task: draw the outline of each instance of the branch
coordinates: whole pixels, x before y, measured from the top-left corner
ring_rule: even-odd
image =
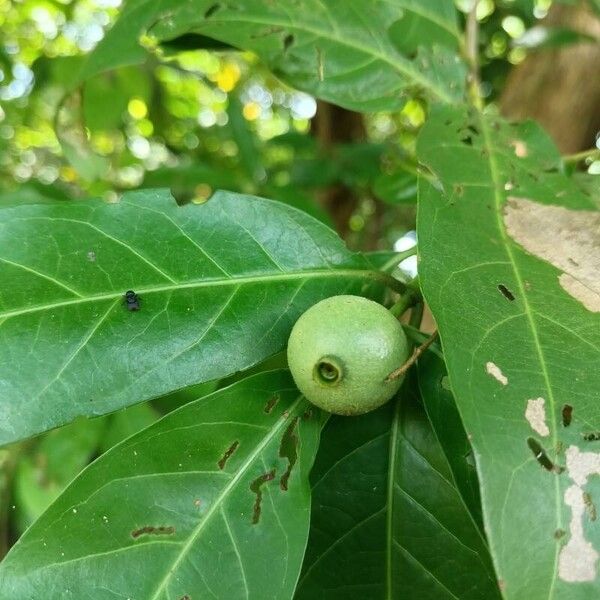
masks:
[[[465,50],[466,58],[470,68],[469,75],[469,90],[472,102],[477,108],[481,107],[480,83],[478,54],[479,46],[479,25],[477,19],[477,9],[479,4],[479,0],[473,0],[472,6],[467,16],[465,36]]]
[[[570,155],[563,156],[563,161],[568,164],[576,164],[581,162],[589,158],[596,159],[600,159],[600,148],[593,148],[577,153]]]
[[[426,341],[414,350],[412,356],[401,366],[387,376],[386,381],[391,381],[397,379],[406,373],[406,372],[431,345],[436,339],[438,335],[437,329]]]

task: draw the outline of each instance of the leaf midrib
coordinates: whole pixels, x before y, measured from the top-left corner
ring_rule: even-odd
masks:
[[[290,271],[285,273],[257,275],[253,275],[238,277],[205,279],[179,283],[135,288],[138,295],[190,289],[229,286],[266,282],[274,282],[292,280],[316,278],[354,278],[378,281],[383,284],[397,288],[400,283],[388,275],[376,271],[363,269],[318,269],[314,270]],[[75,298],[8,311],[0,312],[0,319],[6,319],[11,317],[69,306],[116,299],[124,295],[124,291],[114,291],[81,298]]]
[[[230,480],[194,529],[177,557],[170,568],[162,579],[158,584],[153,594],[148,600],[157,600],[165,589],[173,575],[190,550],[200,534],[215,512],[221,508],[223,502],[257,458],[261,455],[263,451],[284,428],[291,421],[296,418],[298,407],[304,400],[304,396],[300,395],[296,399],[287,410],[287,416],[281,418],[239,468],[234,477]]]

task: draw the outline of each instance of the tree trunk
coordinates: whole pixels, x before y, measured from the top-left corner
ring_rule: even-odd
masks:
[[[358,113],[319,100],[317,113],[311,124],[313,134],[317,139],[322,150],[327,152],[337,144],[365,141],[366,137],[366,131],[362,115]],[[354,191],[343,184],[339,183],[331,186],[321,194],[319,199],[322,205],[332,218],[339,234],[345,238],[349,232],[349,220],[357,207],[359,200]]]
[[[549,132],[563,154],[571,154],[593,147],[600,127],[600,43],[589,42],[532,52],[520,65],[515,67],[509,76],[500,104],[502,113],[513,121],[531,118],[537,121]],[[543,26],[568,28],[594,37],[600,42],[600,18],[584,3],[578,6],[553,5],[543,22]]]

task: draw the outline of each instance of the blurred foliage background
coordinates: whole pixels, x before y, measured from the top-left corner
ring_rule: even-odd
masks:
[[[426,116],[426,104],[416,95],[399,112],[362,115],[316,101],[308,95],[286,87],[264,69],[253,55],[219,47],[200,36],[188,35],[160,47],[145,39],[150,56],[142,67],[127,67],[96,77],[77,90],[72,83],[85,56],[98,43],[117,15],[122,0],[0,0],[0,202],[36,202],[48,200],[80,200],[92,196],[115,200],[123,190],[141,187],[170,187],[179,202],[203,202],[217,187],[269,197],[294,205],[335,227],[353,248],[375,250],[404,249],[414,243],[417,165],[414,154],[415,139]],[[595,16],[599,3],[562,2],[560,6],[550,0],[480,0],[477,10],[482,95],[509,115],[538,117],[567,153],[595,147],[600,126],[600,77],[572,78],[565,85],[555,68],[564,59],[568,73],[578,65],[598,75],[600,23]],[[0,555],[93,457],[173,408],[209,389],[205,386],[95,420],[79,422],[0,452]],[[600,158],[594,155],[579,165],[592,173],[600,173]],[[472,0],[456,0],[463,18]],[[574,120],[585,125],[576,135]]]
[[[333,222],[354,248],[387,248],[414,222],[415,184],[414,140],[425,117],[425,105],[416,96],[398,114],[378,113],[364,117],[331,107],[319,106],[311,96],[287,88],[262,68],[251,54],[216,48],[198,36],[185,36],[162,47],[149,47],[150,57],[145,66],[124,68],[95,78],[78,90],[70,85],[86,53],[97,44],[118,13],[121,0],[0,0],[0,196],[16,199],[110,197],[132,187],[170,186],[179,201],[203,201],[217,187],[273,197],[300,207],[327,222]],[[546,31],[540,26],[551,7],[551,0],[480,0],[478,7],[483,96],[492,102],[500,98],[511,69],[542,46],[558,46],[584,40],[584,35],[567,27]],[[460,0],[459,9],[468,10],[471,0]]]

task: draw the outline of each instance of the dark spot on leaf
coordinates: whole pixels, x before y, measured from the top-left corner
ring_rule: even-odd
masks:
[[[510,301],[514,301],[515,297],[513,293],[504,285],[503,284],[499,284],[497,289],[501,292],[504,297]]]
[[[283,27],[276,26],[272,26],[258,33],[251,35],[251,39],[258,39],[262,38],[279,33],[284,31]]]
[[[455,184],[453,187],[454,193],[459,196],[462,196],[464,192],[464,188],[463,186],[459,184]]]
[[[135,539],[143,535],[171,535],[175,533],[175,528],[171,526],[161,526],[157,527],[151,526],[146,526],[139,529],[135,530],[131,532],[131,536]]]
[[[596,508],[589,493],[584,491],[583,498],[587,513],[590,521],[595,521],[597,517],[597,513]]]
[[[562,529],[557,529],[554,533],[554,537],[557,541],[558,540],[560,539],[566,535],[566,531]]]
[[[262,485],[267,482],[271,481],[275,478],[276,470],[274,469],[256,478],[250,485],[250,489],[256,496],[255,502],[253,508],[252,524],[256,524],[260,521],[262,498]]]
[[[265,405],[264,410],[264,412],[268,414],[272,412],[273,409],[276,405],[279,402],[280,398],[279,394],[273,394],[275,395],[271,396]]]
[[[225,467],[228,460],[236,450],[239,445],[239,441],[235,440],[231,445],[225,452],[217,464],[218,464],[219,469],[223,470]]]
[[[571,423],[572,420],[573,408],[571,405],[565,404],[562,409],[562,422],[564,427],[568,427]]]
[[[567,260],[574,266],[579,266],[579,263],[572,259],[573,258],[568,257]]]
[[[555,166],[551,166],[544,169],[543,170],[544,173],[550,173],[548,174],[558,173],[559,171],[559,169]]]
[[[293,44],[295,40],[295,38],[293,34],[289,34],[284,37],[283,42],[283,49],[286,53]]]
[[[461,143],[462,143],[468,146],[472,146],[473,144],[473,139],[471,135],[469,134],[463,134],[460,139]]]
[[[192,600],[190,595],[186,594],[179,599],[181,600]]]
[[[287,491],[289,478],[292,470],[297,460],[298,437],[296,431],[298,421],[298,417],[295,417],[290,424],[283,435],[282,438],[279,450],[279,456],[288,460],[288,466],[280,480],[280,487],[283,491]]]
[[[471,124],[467,126],[467,128],[473,135],[478,136],[480,132],[479,131],[479,130],[475,125]]]
[[[214,15],[221,7],[220,3],[217,2],[208,7],[206,11],[204,13],[204,18],[207,19]]]
[[[313,417],[313,412],[312,408],[309,408],[303,413],[302,417],[304,420],[308,420]]]
[[[600,439],[600,431],[592,431],[594,432],[590,432],[583,434],[583,439],[586,441],[599,441]]]
[[[564,468],[553,463],[548,456],[546,452],[538,441],[530,437],[527,441],[528,446],[534,455],[536,459],[541,466],[548,471],[553,472],[559,474],[563,472]]]

